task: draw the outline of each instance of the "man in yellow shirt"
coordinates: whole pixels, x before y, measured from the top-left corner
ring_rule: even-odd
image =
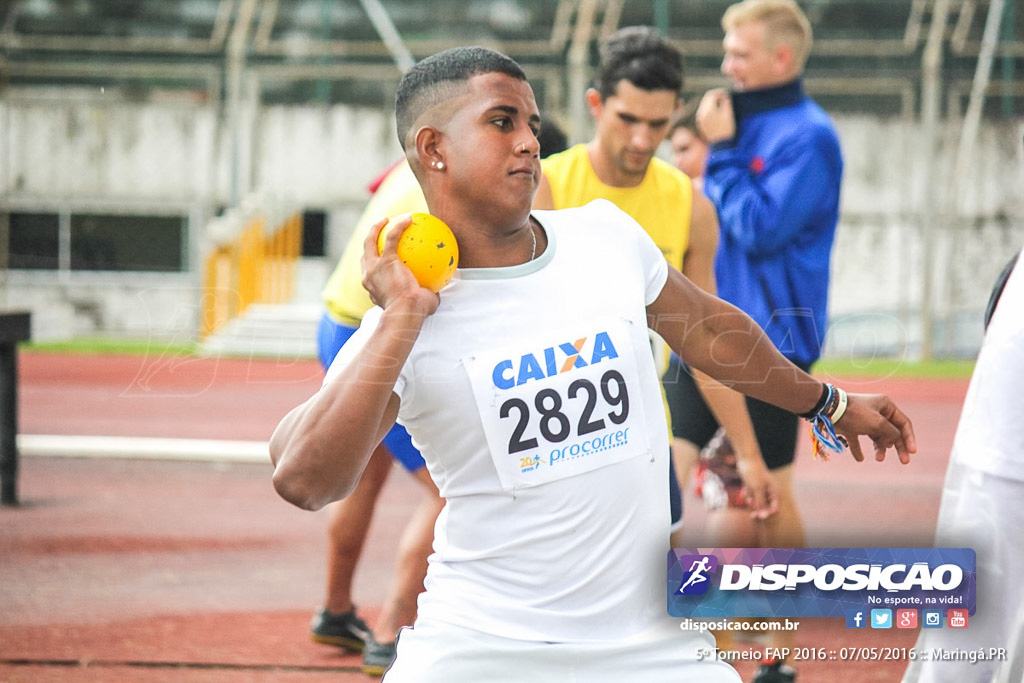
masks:
[[[700,193],[694,193],[691,178],[655,155],[681,105],[682,55],[652,27],[630,27],[619,30],[602,45],[601,60],[594,86],[586,92],[587,102],[596,123],[596,136],[588,143],[576,145],[541,162],[544,175],[533,206],[542,209],[581,206],[597,198],[610,200],[633,217],[659,246],[668,261],[706,291],[716,292],[713,267],[718,235],[717,217],[712,203]],[[761,455],[742,395],[706,381],[702,386],[709,403],[735,444],[751,510],[762,518],[773,513],[777,504],[775,490]],[[675,475],[669,479],[677,500],[673,501],[674,545],[680,545],[678,529],[683,513]],[[695,452],[673,453],[673,461],[682,481],[699,454]]]

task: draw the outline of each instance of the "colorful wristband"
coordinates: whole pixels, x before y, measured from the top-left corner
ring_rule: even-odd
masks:
[[[826,382],[823,386],[822,394],[813,411],[799,415],[810,422],[810,433],[812,444],[812,453],[815,459],[827,461],[829,457],[829,452],[842,452],[848,445],[847,440],[835,432],[834,424],[844,415],[848,405],[848,396],[845,391]]]
[[[836,392],[838,395],[838,403],[834,411],[828,415],[831,422],[835,425],[842,417],[844,415],[848,405],[848,396],[846,392],[840,388],[836,388]]]
[[[828,403],[832,392],[832,385],[826,383],[822,383],[822,393],[815,405],[811,410],[805,413],[798,414],[799,417],[810,420],[812,419],[822,411]]]

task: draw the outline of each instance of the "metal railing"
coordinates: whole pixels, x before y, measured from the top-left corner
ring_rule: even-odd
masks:
[[[297,263],[301,252],[302,224],[300,213],[292,213],[270,225],[264,211],[254,210],[245,219],[232,215],[216,219],[208,228],[208,233],[214,236],[214,244],[204,259],[202,292],[200,310],[200,335],[203,340],[243,313],[252,305],[258,303],[281,304],[292,299]]]

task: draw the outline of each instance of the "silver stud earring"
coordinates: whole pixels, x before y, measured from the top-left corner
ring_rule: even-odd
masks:
[[[438,161],[433,163],[433,166],[438,170],[444,170],[445,166],[444,162],[442,161]]]

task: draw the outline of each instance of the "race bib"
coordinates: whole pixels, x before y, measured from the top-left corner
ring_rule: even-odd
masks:
[[[627,321],[617,318],[603,321],[588,329],[574,329],[570,334],[555,334],[462,359],[470,380],[490,452],[504,490],[534,486],[569,477],[639,456],[650,454],[632,338]]]

